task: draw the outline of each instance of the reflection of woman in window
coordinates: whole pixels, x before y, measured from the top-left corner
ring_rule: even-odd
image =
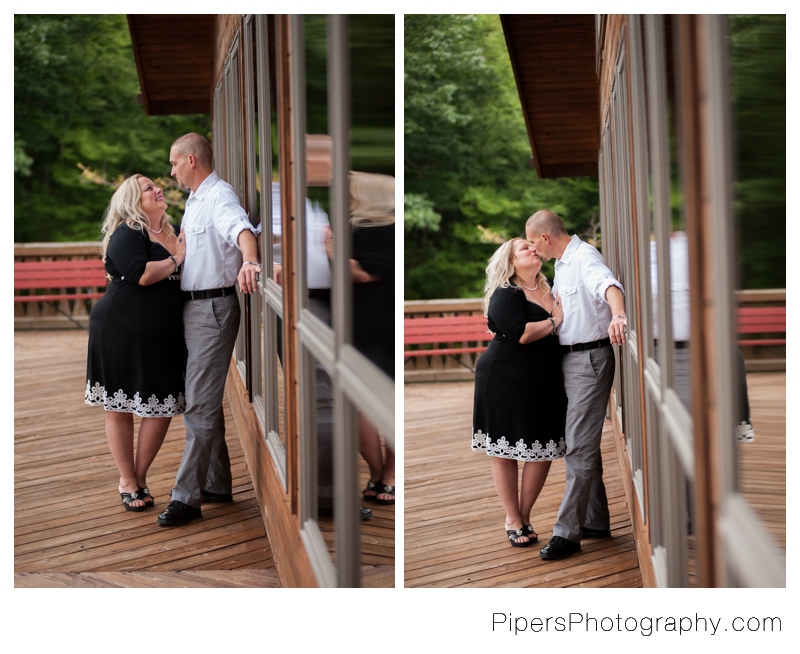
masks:
[[[353,283],[353,345],[390,377],[394,379],[394,247],[395,229],[394,204],[395,182],[392,176],[354,172],[350,172],[350,182],[352,245],[351,274]],[[395,504],[395,459],[393,450],[387,446],[384,454],[379,433],[364,415],[359,414],[360,452],[370,468],[370,478],[363,493],[364,499],[382,504]],[[329,259],[333,257],[332,235],[327,245]]]

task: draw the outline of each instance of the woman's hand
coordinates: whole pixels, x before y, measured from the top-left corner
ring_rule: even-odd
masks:
[[[183,227],[178,236],[177,241],[175,245],[175,250],[174,255],[179,265],[185,261],[186,247],[186,239]]]
[[[563,322],[563,307],[561,303],[560,297],[557,292],[554,297],[554,303],[552,311],[551,316],[556,324],[556,327],[560,326]]]
[[[331,229],[329,225],[326,229],[325,242],[325,246],[326,252],[328,259],[333,260],[334,252],[333,235]]]
[[[169,235],[166,240],[166,247],[170,254],[174,256],[178,265],[182,264],[185,259],[185,253],[186,249],[185,236],[182,229],[178,235],[172,234]]]

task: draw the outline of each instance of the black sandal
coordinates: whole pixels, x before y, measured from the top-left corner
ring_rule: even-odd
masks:
[[[145,503],[145,508],[149,508],[153,507],[155,503],[154,498],[147,487],[137,489],[140,497]]]
[[[146,505],[140,506],[132,506],[132,502],[138,500],[143,500],[140,494],[140,489],[131,493],[123,492],[119,492],[122,499],[122,503],[127,511],[139,512],[143,511],[147,508]]]
[[[522,529],[524,533],[529,539],[530,544],[538,542],[538,535],[533,529],[531,525],[525,525],[524,523]]]
[[[382,481],[373,481],[370,479],[367,483],[366,488],[362,491],[363,499],[366,501],[377,501],[378,489],[379,485],[381,485]]]
[[[395,486],[384,485],[381,481],[380,486],[383,488],[377,493],[376,498],[377,503],[381,505],[394,505],[395,503],[394,494],[395,496]],[[381,494],[392,495],[392,499],[380,499],[379,495]]]
[[[516,539],[522,537],[529,538],[525,531],[524,527],[518,530],[506,530],[507,535],[512,547],[528,547],[531,543],[530,539],[524,542],[517,542]]]

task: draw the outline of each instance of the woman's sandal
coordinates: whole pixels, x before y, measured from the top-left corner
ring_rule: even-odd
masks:
[[[150,508],[154,506],[155,501],[148,488],[144,487],[137,490],[139,497],[145,502],[145,508]]]
[[[381,505],[391,505],[395,504],[395,486],[384,485],[381,481],[379,486],[383,489],[377,493],[376,498],[377,503]],[[393,497],[390,499],[381,499],[379,495],[390,495]]]
[[[516,530],[506,530],[507,535],[512,547],[528,547],[531,543],[530,539],[523,526],[523,528]],[[528,540],[521,542],[517,542],[516,538],[517,539],[523,537],[528,538]]]
[[[522,528],[523,532],[529,539],[529,544],[537,543],[538,539],[538,535],[533,529],[531,525],[526,525],[524,523]]]
[[[131,493],[123,492],[119,492],[122,499],[122,503],[127,511],[139,512],[144,511],[147,507],[146,505],[138,506],[133,506],[132,502],[139,500],[144,501],[141,495],[141,490],[138,490]]]
[[[363,499],[366,501],[377,501],[378,489],[382,482],[380,481],[373,481],[370,479],[367,483],[366,488],[362,491]]]

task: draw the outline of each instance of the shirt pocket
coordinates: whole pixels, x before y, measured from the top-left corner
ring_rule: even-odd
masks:
[[[569,312],[577,309],[577,286],[559,286],[558,291],[562,303],[565,316]]]
[[[208,237],[205,226],[201,225],[192,225],[185,228],[187,239],[187,250],[192,253],[201,253],[205,251],[206,247],[206,241]]]

